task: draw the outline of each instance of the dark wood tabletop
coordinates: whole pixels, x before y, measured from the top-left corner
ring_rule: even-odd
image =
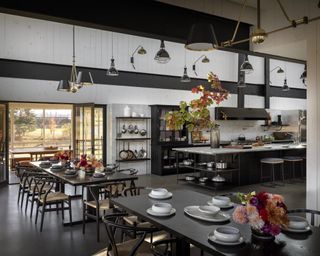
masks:
[[[176,255],[188,255],[189,246],[188,242],[214,255],[232,255],[237,256],[260,255],[284,255],[289,256],[320,255],[320,228],[312,227],[312,232],[301,234],[282,233],[276,237],[275,241],[270,243],[260,243],[251,238],[251,230],[248,224],[242,225],[236,223],[231,220],[222,224],[214,224],[192,218],[184,213],[184,207],[194,205],[206,205],[207,201],[211,200],[210,196],[196,192],[187,190],[175,190],[171,199],[161,201],[170,203],[176,210],[175,216],[167,217],[154,217],[147,214],[146,209],[150,208],[157,200],[150,199],[146,193],[135,197],[121,197],[112,199],[114,204],[143,219],[152,223],[156,226],[172,234],[181,241],[184,241],[184,247],[188,247],[183,249],[183,253],[178,251]],[[238,228],[245,240],[244,244],[236,246],[224,246],[215,244],[208,240],[208,234],[220,225],[230,225]],[[224,211],[232,215],[234,209]],[[182,250],[181,248],[176,250]]]
[[[138,177],[134,175],[124,174],[126,173],[114,172],[109,173],[103,178],[93,178],[92,176],[86,175],[85,178],[80,178],[79,176],[73,177],[66,177],[64,171],[58,171],[60,172],[53,171],[52,172],[50,168],[44,168],[40,167],[40,161],[36,161],[38,162],[32,162],[30,163],[39,168],[40,168],[45,172],[59,179],[65,183],[75,186],[84,185],[96,184],[108,182],[134,181],[138,179]]]

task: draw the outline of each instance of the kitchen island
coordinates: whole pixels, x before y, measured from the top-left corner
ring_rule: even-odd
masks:
[[[230,148],[222,147],[218,148],[202,147],[195,147],[173,148],[176,153],[177,181],[185,181],[192,184],[214,188],[222,187],[227,184],[232,185],[230,184],[244,185],[258,183],[260,182],[260,159],[270,157],[281,158],[285,156],[297,156],[304,157],[306,152],[306,143],[296,144],[291,144],[270,144],[249,148]],[[209,162],[213,162],[217,163],[222,162],[227,162],[227,169],[208,168],[205,164]],[[181,176],[178,169],[182,167],[194,170],[192,175],[189,174]],[[226,182],[211,182],[212,177],[214,177],[218,175],[229,180]],[[285,177],[290,178],[292,166],[285,164]],[[191,162],[181,162],[181,155],[189,157]],[[299,176],[304,176],[304,166],[303,166],[295,171],[300,171]],[[200,182],[199,179],[204,177],[208,178],[206,182]],[[278,171],[276,169],[276,179],[280,178]],[[267,166],[265,172],[268,172]]]

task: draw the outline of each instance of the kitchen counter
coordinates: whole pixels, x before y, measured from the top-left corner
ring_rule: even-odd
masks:
[[[229,148],[224,148],[220,147],[220,148],[200,147],[193,147],[175,148],[171,149],[178,152],[189,153],[208,155],[230,154],[239,153],[257,152],[272,151],[287,150],[300,149],[304,149],[306,148],[306,144],[302,143],[303,144],[282,144],[278,143],[280,144],[270,144],[262,146],[253,147],[249,149]]]

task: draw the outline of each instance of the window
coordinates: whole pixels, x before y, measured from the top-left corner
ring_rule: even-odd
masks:
[[[69,148],[72,144],[72,105],[56,104],[19,103],[10,103],[9,107],[10,121],[10,149],[27,148],[48,147],[50,146],[62,148]]]

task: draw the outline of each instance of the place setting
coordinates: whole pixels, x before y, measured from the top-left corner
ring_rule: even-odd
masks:
[[[60,172],[66,169],[65,168],[65,167],[59,164],[53,164],[50,169],[52,172]]]
[[[230,220],[230,215],[225,213],[221,212],[219,207],[211,205],[204,205],[200,206],[188,206],[184,208],[184,211],[188,216],[201,220],[216,223],[225,222]]]
[[[217,228],[213,231],[209,233],[208,238],[209,241],[214,243],[215,244],[226,246],[235,246],[243,244],[245,241],[244,237],[241,234],[240,230],[237,228],[230,226],[223,226]]]
[[[216,196],[212,197],[212,200],[207,202],[208,205],[215,206],[219,207],[221,210],[225,210],[230,209],[234,207],[234,204],[229,197],[225,196]]]
[[[311,228],[306,218],[300,216],[288,215],[288,217],[289,223],[287,227],[282,227],[282,231],[290,233],[301,234],[303,234],[311,231]]]
[[[168,217],[174,215],[176,211],[176,209],[172,207],[173,206],[169,203],[155,203],[151,206],[153,207],[148,208],[146,211],[149,215],[157,217]]]
[[[155,189],[151,189],[150,193],[148,195],[150,198],[159,200],[163,200],[167,199],[172,198],[172,192],[169,192],[167,189],[163,188],[153,188]]]
[[[64,177],[73,178],[78,176],[78,171],[74,169],[69,169],[64,172]]]

